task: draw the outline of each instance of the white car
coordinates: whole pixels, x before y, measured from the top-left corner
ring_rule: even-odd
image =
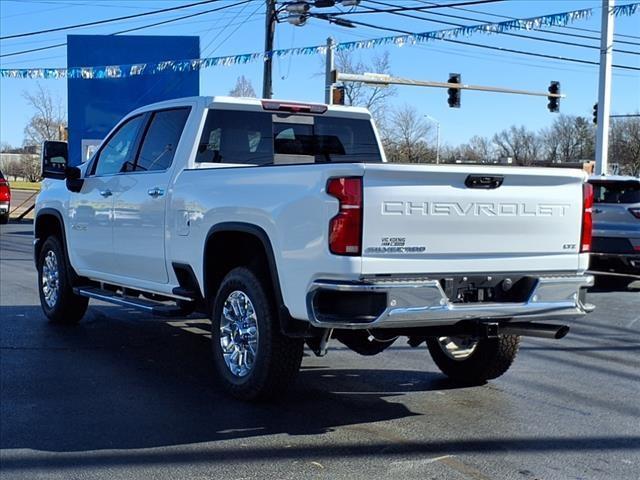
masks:
[[[89,297],[140,308],[156,314],[183,315],[196,309],[211,316],[213,360],[223,387],[241,399],[263,398],[280,393],[292,382],[300,366],[304,343],[320,356],[331,337],[364,355],[378,354],[403,335],[414,348],[425,342],[437,365],[450,377],[466,383],[481,383],[503,374],[515,359],[520,334],[562,338],[569,328],[537,321],[580,317],[593,308],[584,299],[593,278],[587,274],[591,236],[591,189],[581,171],[507,167],[387,163],[372,117],[365,109],[268,100],[197,97],[162,102],[132,111],[112,130],[89,163],[65,169],[66,144],[48,141],[43,147],[44,184],[36,204],[35,249],[42,309],[53,322],[75,323],[84,315]]]

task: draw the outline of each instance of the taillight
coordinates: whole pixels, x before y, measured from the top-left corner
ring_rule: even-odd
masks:
[[[593,186],[586,182],[583,186],[583,206],[582,225],[580,249],[581,252],[588,252],[591,250],[592,238],[592,230],[593,226],[592,215],[594,196]]]
[[[628,208],[629,212],[635,217],[639,219],[640,219],[640,208]]]
[[[327,193],[339,200],[339,213],[331,219],[329,226],[329,248],[331,253],[339,255],[351,255],[356,256],[361,254],[362,232],[362,210],[363,206],[362,189],[362,177],[339,177],[329,179],[327,186]]]
[[[10,198],[10,190],[8,185],[4,182],[0,182],[0,200],[3,201],[8,201]]]

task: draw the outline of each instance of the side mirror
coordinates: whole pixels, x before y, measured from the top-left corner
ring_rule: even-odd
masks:
[[[66,178],[65,170],[67,169],[68,161],[68,146],[66,142],[56,141],[44,141],[41,150],[41,175],[43,178],[64,179]]]
[[[72,192],[80,192],[82,188],[84,181],[82,177],[82,172],[80,168],[75,166],[71,167],[67,166],[65,170],[66,185],[68,190]]]

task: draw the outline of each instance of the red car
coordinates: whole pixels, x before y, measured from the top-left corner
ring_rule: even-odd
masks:
[[[4,224],[8,223],[9,219],[10,203],[11,197],[11,193],[10,188],[8,183],[5,179],[1,171],[0,172],[0,224]]]

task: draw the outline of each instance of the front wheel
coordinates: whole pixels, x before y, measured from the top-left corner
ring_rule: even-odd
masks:
[[[82,318],[86,311],[88,304],[88,298],[74,294],[70,278],[69,266],[62,245],[57,237],[51,236],[46,239],[39,254],[37,267],[39,280],[39,295],[42,308],[45,314],[52,323],[69,324],[75,324]]]
[[[304,344],[302,339],[288,338],[281,333],[273,301],[261,279],[250,268],[238,267],[229,272],[223,280],[215,298],[212,315],[212,346],[214,365],[225,390],[241,400],[267,399],[282,394],[294,381],[300,367]]]
[[[443,373],[457,382],[468,384],[483,384],[488,380],[496,378],[504,374],[509,368],[516,357],[521,337],[514,335],[501,335],[497,338],[475,339],[469,336],[447,337],[432,337],[427,340],[428,349],[434,361]]]

